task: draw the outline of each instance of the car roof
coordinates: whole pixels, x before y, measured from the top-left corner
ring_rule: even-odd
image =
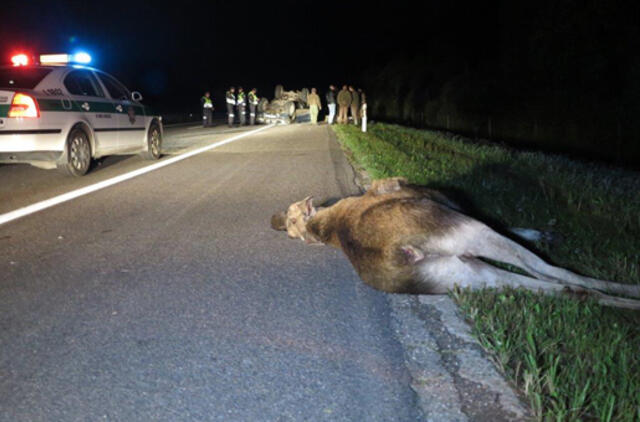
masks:
[[[22,66],[4,65],[0,65],[0,69],[4,69],[8,68],[17,69],[23,68],[28,69],[39,68],[43,69],[58,70],[62,69],[66,70],[77,69],[83,69],[105,73],[107,73],[99,69],[93,67],[82,65],[49,65],[29,64],[31,65]]]
[[[56,85],[60,82],[52,82],[57,80],[61,82],[61,78],[70,72],[76,70],[87,70],[95,72],[99,74],[104,74],[112,78],[118,80],[106,72],[89,66],[72,64],[68,65],[50,65],[31,64],[24,66],[0,65],[0,70],[11,69],[13,70],[18,69],[32,70],[37,69],[45,69],[49,71],[33,88],[21,88],[25,90],[37,91],[43,88],[51,87],[52,84]]]

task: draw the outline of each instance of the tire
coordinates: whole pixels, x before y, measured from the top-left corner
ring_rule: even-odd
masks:
[[[258,106],[257,108],[258,112],[264,112],[268,104],[268,99],[263,97],[259,101]]]
[[[307,105],[307,101],[309,93],[309,91],[307,88],[303,88],[300,92],[299,99],[300,97],[300,102],[305,106]]]
[[[281,85],[276,85],[275,90],[275,99],[279,99],[281,97],[284,90],[283,86]]]
[[[158,124],[154,122],[155,123],[151,123],[147,136],[147,150],[141,153],[142,157],[147,160],[155,160],[159,159],[161,155],[162,141],[162,133]]]
[[[86,174],[90,167],[92,158],[91,155],[91,147],[88,136],[84,130],[78,127],[76,127],[71,130],[67,139],[67,144],[66,163],[58,165],[58,169],[64,174],[76,177]]]
[[[288,101],[290,102],[285,103],[284,109],[285,111],[290,117],[294,115],[295,113],[296,107],[294,102],[292,101]]]

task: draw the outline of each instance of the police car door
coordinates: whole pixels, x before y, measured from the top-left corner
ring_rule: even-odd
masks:
[[[102,72],[97,72],[98,76],[116,105],[119,124],[119,145],[122,150],[128,152],[135,152],[144,149],[145,145],[145,122],[143,108],[140,104],[131,100],[131,94],[127,88],[114,78],[109,75]]]
[[[93,155],[97,157],[113,152],[118,149],[118,133],[119,125],[114,113],[114,107],[111,101],[105,97],[104,91],[91,71],[87,69],[75,69],[67,73],[63,83],[70,96],[70,110],[81,114],[94,131],[94,148]]]

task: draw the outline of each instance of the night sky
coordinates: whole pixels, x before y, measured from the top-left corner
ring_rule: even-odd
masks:
[[[424,11],[415,7],[422,2],[347,2],[295,1],[181,1],[165,5],[160,2],[118,1],[33,1],[3,2],[0,32],[0,53],[5,61],[15,51],[22,50],[37,53],[71,51],[84,48],[94,56],[92,65],[113,74],[131,88],[140,90],[148,101],[165,110],[176,110],[196,104],[203,90],[210,89],[219,100],[228,85],[256,86],[261,94],[272,98],[274,84],[280,83],[289,89],[317,86],[322,92],[330,82],[360,84],[364,66],[381,61],[398,50],[422,51],[428,37],[439,36],[455,43],[459,39],[457,54],[466,54],[465,50],[475,50],[473,37],[465,40],[474,22],[487,8],[476,4],[473,8],[461,2],[435,1],[424,3]]]
[[[0,9],[0,57],[6,62],[13,52],[24,51],[31,53],[89,51],[94,59],[92,65],[113,74],[131,89],[141,91],[147,103],[162,113],[191,111],[198,112],[199,99],[205,90],[211,90],[218,111],[224,108],[224,92],[230,85],[259,88],[259,95],[272,98],[275,84],[283,84],[287,90],[316,86],[323,95],[329,83],[361,86],[377,104],[370,105],[372,115],[413,125],[438,126],[439,115],[430,115],[430,100],[441,110],[454,109],[469,122],[474,116],[503,115],[506,119],[548,121],[547,126],[554,130],[569,121],[602,121],[603,129],[587,128],[582,122],[576,123],[597,144],[599,129],[614,136],[620,158],[628,144],[639,137],[640,87],[640,2],[620,0],[503,0],[486,2],[455,0],[395,1],[292,1],[288,0],[179,2],[103,1],[4,1]],[[399,111],[387,108],[398,96],[402,101]],[[510,132],[501,137],[508,141],[519,136]],[[515,110],[520,113],[513,117],[504,113]],[[565,138],[569,135],[560,133],[554,137]]]

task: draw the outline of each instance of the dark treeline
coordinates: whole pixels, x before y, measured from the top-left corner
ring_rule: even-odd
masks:
[[[518,1],[506,0],[487,4],[438,6],[418,21],[408,21],[413,28],[402,33],[406,40],[402,47],[383,49],[367,67],[363,78],[369,94],[371,118],[399,122],[414,126],[446,129],[472,136],[507,142],[514,145],[563,152],[636,166],[640,163],[640,17],[637,2],[560,0],[554,1]]]

